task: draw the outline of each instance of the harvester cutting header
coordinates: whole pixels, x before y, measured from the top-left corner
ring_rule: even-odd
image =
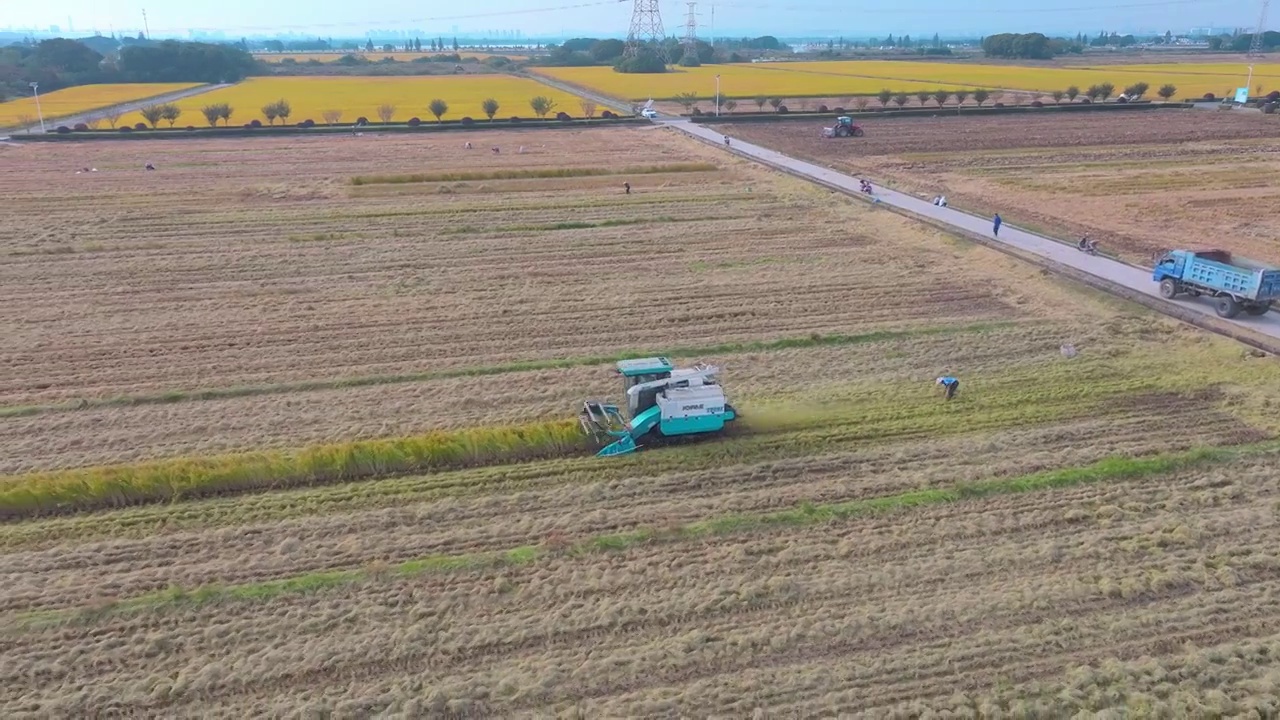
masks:
[[[716,379],[720,368],[700,363],[691,368],[677,370],[665,356],[619,361],[614,372],[622,378],[630,421],[625,417],[618,406],[595,400],[584,401],[580,417],[583,430],[598,442],[609,443],[598,452],[597,456],[612,456],[630,453],[642,447],[722,432],[737,416]]]

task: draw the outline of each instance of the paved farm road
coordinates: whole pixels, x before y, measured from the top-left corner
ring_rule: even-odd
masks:
[[[107,108],[99,108],[73,116],[45,119],[45,126],[49,132],[61,125],[72,127],[77,123],[86,122],[90,118],[101,115],[108,110],[117,110],[124,114],[134,112],[145,106],[158,103],[176,102],[183,99],[231,86],[230,82],[222,84],[207,84],[163,95],[128,102]],[[41,127],[38,123],[28,128],[12,128],[7,131],[0,130],[0,141],[7,136],[24,132],[34,134],[41,133]]]
[[[1217,317],[1209,300],[1180,297],[1170,302],[1159,297],[1158,286],[1151,280],[1150,271],[1108,258],[1084,254],[1067,244],[1011,226],[1007,222],[1002,225],[997,241],[1143,293],[1164,302],[1176,304],[1186,309]],[[896,191],[877,187],[875,195],[881,202],[959,229],[992,237],[992,224],[989,218],[979,217],[954,208],[935,206],[929,201]],[[734,139],[728,150],[771,166],[783,168],[826,184],[858,194],[859,179],[765,148]],[[1230,322],[1280,340],[1280,312],[1273,311],[1261,317],[1243,316]],[[723,147],[723,135],[707,127],[693,123],[683,118],[671,118],[664,116],[658,122]]]

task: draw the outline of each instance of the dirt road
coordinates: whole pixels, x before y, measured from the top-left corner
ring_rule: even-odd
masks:
[[[1159,297],[1157,284],[1152,281],[1148,270],[1104,257],[1086,255],[1068,245],[1004,223],[998,237],[993,236],[991,219],[970,214],[953,207],[937,207],[927,200],[884,188],[876,188],[874,200],[908,212],[964,231],[984,235],[997,242],[1008,245],[1157,299],[1206,316],[1217,317],[1209,299],[1181,299],[1169,301]],[[728,149],[737,154],[851,193],[858,193],[859,179],[744,141],[734,140]],[[1246,329],[1280,340],[1280,316],[1274,312],[1264,316],[1227,321]],[[695,137],[722,145],[724,136],[714,130],[683,119],[663,117],[660,122]]]

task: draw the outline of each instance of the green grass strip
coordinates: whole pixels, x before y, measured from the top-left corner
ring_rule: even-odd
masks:
[[[416,436],[313,446],[293,451],[273,451],[190,458],[179,458],[124,465],[76,468],[0,478],[0,519],[27,518],[252,491],[273,490],[380,477],[541,459],[588,452],[590,445],[576,419],[505,427],[486,427],[454,431],[438,431]]]
[[[355,176],[351,178],[351,185],[398,184],[440,182],[455,182],[514,179],[540,179],[624,175],[635,175],[715,171],[720,168],[712,163],[675,163],[621,168],[598,167],[578,168],[542,168],[480,172],[458,172]]]
[[[410,577],[432,573],[465,571],[525,565],[553,555],[585,556],[597,553],[623,551],[640,544],[709,538],[778,527],[802,527],[981,498],[1035,492],[1113,481],[1129,481],[1226,463],[1239,459],[1277,452],[1280,442],[1269,442],[1233,447],[1203,447],[1179,453],[1142,457],[1112,456],[1086,466],[1043,471],[1027,475],[909,491],[898,494],[826,504],[803,503],[795,508],[765,513],[730,514],[676,527],[652,528],[594,536],[567,547],[523,546],[500,552],[429,556],[382,568],[321,572],[294,577],[232,586],[206,585],[189,591],[178,588],[139,596],[94,609],[39,611],[18,615],[17,624],[27,627],[54,624],[79,617],[89,618],[108,611],[144,610],[179,605],[197,605],[228,600],[266,600],[285,595],[314,592],[386,576]]]
[[[510,373],[601,365],[636,357],[663,356],[678,358],[788,349],[852,345],[939,335],[973,334],[1016,327],[1017,322],[1006,321],[902,330],[887,330],[858,334],[813,335],[772,340],[723,343],[715,345],[636,350],[607,355],[518,361],[498,365],[476,366],[414,373],[388,374],[196,390],[177,390],[160,393],[128,395],[41,405],[0,407],[0,418],[24,417],[54,412],[65,412],[95,408],[163,404],[197,400],[211,400],[430,381],[463,377],[478,377]]]

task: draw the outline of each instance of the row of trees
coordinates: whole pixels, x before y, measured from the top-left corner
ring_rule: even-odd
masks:
[[[971,91],[918,91],[914,93],[896,92],[890,89],[882,89],[875,97],[885,109],[891,102],[902,108],[915,99],[922,107],[933,101],[940,108],[953,98],[958,106],[972,99],[980,108],[988,101],[998,102],[1004,97],[1005,91],[978,89]],[[1093,84],[1083,91],[1076,86],[1046,94],[1059,104],[1063,99],[1074,102],[1079,98],[1085,98],[1091,101],[1105,101],[1115,94],[1115,86],[1110,83]],[[760,95],[750,100],[761,112],[767,104],[777,112],[787,112],[787,107],[783,98]],[[695,93],[684,93],[673,98],[676,103],[681,105],[687,112],[695,111],[702,98]],[[872,98],[867,96],[851,97],[839,98],[842,106],[838,109],[853,108],[864,110],[870,105]],[[1140,82],[1124,88],[1123,93],[1127,100],[1137,100],[1149,91],[1149,84]],[[1177,87],[1171,84],[1164,84],[1156,93],[1167,102],[1177,93]],[[740,105],[736,100],[722,97],[720,108],[730,113]],[[807,109],[808,100],[800,99],[801,110]],[[824,105],[819,107],[819,111],[826,111]]]
[[[175,105],[151,105],[141,110],[143,117],[154,128],[160,120],[167,120],[171,128],[182,113]],[[226,103],[205,105],[201,111],[210,127],[216,126],[220,120],[227,125],[235,109]],[[282,99],[262,107],[261,112],[271,126],[277,118],[285,124],[292,113],[291,104],[286,100]],[[528,101],[536,116],[543,119],[558,107],[556,101],[544,96],[535,96]],[[449,112],[449,105],[445,100],[437,98],[431,100],[425,107],[438,122],[442,122],[442,117]],[[384,124],[390,123],[398,109],[394,104],[384,103],[376,108],[376,114]],[[501,107],[497,99],[489,98],[480,103],[482,111],[491,122],[495,118]],[[327,109],[320,114],[328,125],[340,123],[344,112],[338,109]],[[585,117],[593,118],[596,112],[595,102],[583,100],[580,105]],[[120,115],[108,116],[113,128]]]

